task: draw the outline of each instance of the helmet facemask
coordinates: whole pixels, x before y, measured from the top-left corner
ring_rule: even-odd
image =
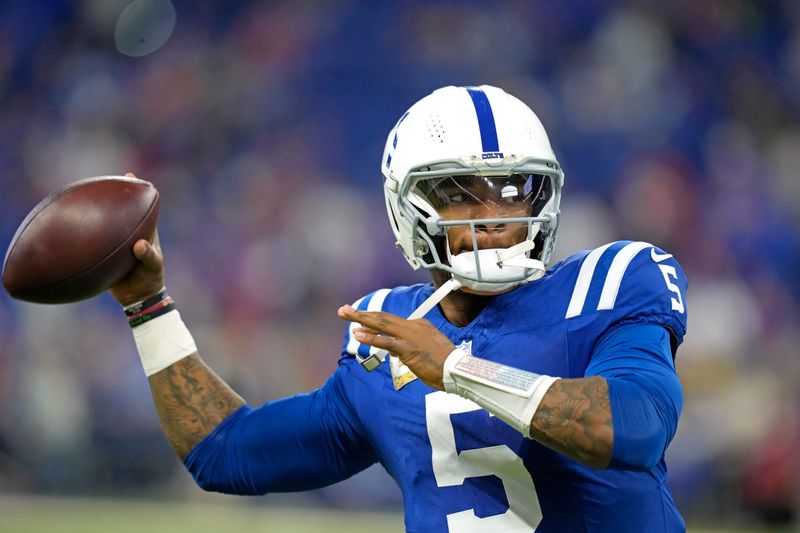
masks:
[[[381,166],[387,211],[397,245],[412,268],[423,268],[448,272],[452,277],[443,283],[408,316],[409,320],[421,318],[453,291],[463,289],[478,293],[497,294],[543,276],[548,259],[554,247],[559,218],[559,206],[564,177],[540,120],[526,104],[499,88],[483,85],[479,87],[444,87],[419,100],[404,113],[387,136]],[[361,363],[368,369],[376,368],[387,352],[379,350]],[[393,359],[392,372],[400,363]]]
[[[403,186],[398,190],[397,206],[400,216],[414,223],[413,259],[423,268],[446,270],[463,287],[474,292],[499,293],[544,275],[545,264],[553,247],[557,224],[562,174],[556,165],[548,161],[525,160],[517,163],[512,155],[509,160],[493,165],[464,165],[459,162],[442,162],[425,166],[410,173]]]

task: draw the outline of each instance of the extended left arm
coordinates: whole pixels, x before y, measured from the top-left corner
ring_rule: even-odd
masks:
[[[353,333],[360,342],[385,349],[398,356],[422,381],[435,388],[457,393],[474,401],[511,425],[525,435],[573,459],[591,467],[648,470],[657,463],[674,433],[682,400],[680,386],[673,366],[667,331],[657,325],[632,325],[615,328],[598,343],[585,377],[574,379],[556,379],[470,357],[462,360],[465,354],[453,353],[455,346],[425,319],[408,321],[390,314],[358,311],[346,306],[339,310],[340,317],[361,323],[365,327]]]
[[[351,401],[351,392],[355,382],[350,372],[362,372],[353,360],[343,362],[323,387],[307,394],[300,394],[267,403],[257,408],[242,406],[218,425],[189,452],[183,462],[200,487],[206,490],[231,494],[248,495],[305,490],[326,486],[351,476],[377,461],[378,457]]]

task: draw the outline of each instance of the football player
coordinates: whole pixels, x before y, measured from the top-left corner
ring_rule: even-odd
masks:
[[[686,530],[668,487],[664,453],[675,432],[683,398],[673,359],[686,331],[685,276],[673,256],[645,242],[619,241],[576,254],[546,269],[556,237],[564,176],[537,115],[522,102],[497,87],[482,86],[441,88],[410,107],[389,133],[382,162],[388,216],[399,247],[412,267],[430,269],[433,283],[378,290],[338,310],[347,327],[337,370],[320,389],[252,408],[205,365],[163,284],[163,259],[157,242],[137,241],[133,251],[141,263],[129,278],[111,290],[115,298],[125,306],[166,437],[202,489],[238,494],[304,490],[336,483],[379,461],[402,489],[408,532],[674,532]]]

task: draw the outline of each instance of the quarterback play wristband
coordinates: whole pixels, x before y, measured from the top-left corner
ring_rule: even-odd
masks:
[[[133,328],[134,339],[143,365],[145,373],[148,377],[162,370],[198,350],[191,334],[181,319],[178,311],[174,309],[167,313],[145,322]]]
[[[443,372],[443,380],[446,392],[457,394],[476,403],[516,429],[526,437],[530,438],[530,426],[534,415],[543,397],[552,384],[559,378],[537,374],[472,356],[462,348],[456,348],[445,360]]]
[[[148,298],[126,306],[124,308],[124,312],[129,319],[135,316],[140,315],[145,311],[150,308],[169,298],[171,299],[166,293],[166,288],[162,287],[158,293]]]

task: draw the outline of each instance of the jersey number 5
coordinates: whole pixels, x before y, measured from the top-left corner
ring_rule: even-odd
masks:
[[[678,279],[676,268],[669,265],[660,264],[662,265],[658,265],[662,273],[667,287],[676,297],[671,298],[672,305],[672,309],[677,311],[682,314],[685,313],[685,309],[681,293],[679,287],[672,282],[670,278]]]
[[[471,401],[442,391],[437,391],[426,396],[426,425],[432,449],[432,460],[434,476],[439,487],[460,486],[468,478],[494,475],[501,480],[509,505],[508,510],[504,513],[483,518],[477,516],[472,508],[447,515],[448,530],[452,533],[481,533],[495,531],[514,533],[532,533],[542,517],[534,484],[530,474],[524,466],[522,459],[505,444],[457,452],[454,429],[449,415],[479,410],[479,406]]]

